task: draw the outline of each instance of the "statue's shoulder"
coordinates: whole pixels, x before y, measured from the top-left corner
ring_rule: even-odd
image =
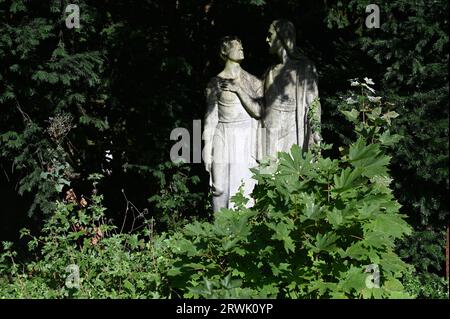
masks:
[[[297,65],[304,71],[316,72],[316,68],[314,63],[311,59],[304,55],[301,55],[297,61]]]
[[[213,76],[215,77],[212,77],[209,81],[207,85],[207,89],[215,89],[219,88],[219,84],[220,78],[217,76]]]
[[[261,81],[261,79],[254,75],[250,73],[245,70],[242,70],[241,75],[241,77],[245,79],[247,81],[253,83],[257,83],[258,85]]]
[[[212,79],[211,77],[208,83],[208,85],[214,85],[218,83],[220,79],[218,75],[215,76],[212,77]]]
[[[242,76],[243,76],[249,79],[258,79],[258,77],[254,75],[243,69],[242,70],[242,74],[241,72]]]

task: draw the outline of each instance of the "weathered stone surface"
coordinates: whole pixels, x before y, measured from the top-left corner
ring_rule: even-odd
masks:
[[[320,143],[320,105],[318,101],[318,76],[314,64],[307,58],[300,54],[296,46],[295,28],[291,22],[284,20],[276,20],[269,27],[267,41],[271,53],[277,55],[279,62],[267,70],[262,81],[242,69],[240,64],[244,57],[242,45],[239,39],[226,36],[222,41],[220,55],[226,64],[223,71],[210,80],[206,91],[207,99],[207,110],[203,137],[205,141],[204,156],[206,168],[211,177],[210,182],[213,194],[213,207],[215,212],[224,207],[231,207],[230,199],[244,182],[244,195],[249,196],[256,182],[251,178],[250,168],[255,166],[258,160],[265,156],[275,157],[278,151],[289,152],[293,144],[297,144],[304,150],[310,149],[311,145]]]
[[[220,53],[225,62],[225,69],[215,77],[211,79],[206,90],[207,104],[207,111],[203,136],[205,141],[204,158],[206,168],[210,175],[210,183],[213,195],[213,208],[215,212],[221,209],[231,207],[230,199],[239,189],[240,185],[244,182],[244,195],[248,196],[253,189],[255,182],[251,177],[250,168],[256,166],[256,159],[258,155],[256,136],[259,124],[260,110],[260,104],[255,102],[252,106],[256,109],[249,109],[240,99],[245,95],[244,99],[256,99],[262,96],[262,82],[241,68],[240,63],[244,58],[242,45],[239,39],[227,37],[223,39]]]

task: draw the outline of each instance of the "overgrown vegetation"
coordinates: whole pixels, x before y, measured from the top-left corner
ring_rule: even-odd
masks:
[[[215,215],[214,223],[194,223],[186,226],[180,234],[173,236],[170,242],[177,261],[169,274],[185,297],[208,297],[356,298],[400,298],[408,296],[399,279],[409,272],[408,267],[394,252],[394,240],[411,233],[411,229],[399,213],[399,204],[394,198],[389,185],[391,181],[386,169],[390,158],[383,153],[382,147],[392,143],[399,137],[391,134],[385,128],[397,114],[393,112],[383,112],[381,105],[374,97],[364,94],[356,97],[357,107],[343,113],[354,123],[358,139],[347,148],[339,160],[308,152],[303,154],[300,148],[294,144],[290,154],[280,153],[277,161],[268,161],[253,171],[257,184],[252,196],[256,204],[252,209],[245,209],[246,199],[239,193],[235,198],[237,210],[223,210]],[[372,283],[365,272],[369,264],[376,267],[382,274],[380,283]],[[365,83],[351,82],[363,89],[372,90],[367,79]]]
[[[139,226],[126,233],[106,221],[102,198],[96,187],[101,175],[92,175],[94,190],[91,198],[79,200],[73,192],[69,193],[64,202],[57,202],[55,212],[47,222],[40,236],[31,236],[29,230],[23,230],[22,235],[31,237],[28,244],[31,253],[37,256],[30,262],[22,264],[15,262],[16,254],[9,243],[5,243],[0,264],[4,270],[9,269],[7,277],[3,277],[0,285],[3,297],[38,297],[61,298],[67,297],[160,298],[192,297],[198,298],[409,298],[418,292],[414,289],[406,290],[401,282],[412,274],[413,268],[405,263],[395,252],[395,240],[411,234],[411,228],[399,212],[400,205],[393,196],[387,167],[390,159],[382,150],[400,137],[389,133],[390,119],[398,115],[391,111],[385,112],[379,97],[372,97],[371,80],[366,78],[364,82],[352,81],[352,85],[362,87],[362,94],[350,97],[343,101],[341,111],[355,126],[357,140],[347,148],[343,148],[341,158],[333,159],[322,155],[330,145],[323,145],[319,151],[303,153],[297,145],[292,147],[290,154],[280,152],[277,159],[268,159],[252,171],[258,183],[252,195],[256,206],[245,209],[247,199],[239,192],[233,199],[236,205],[234,210],[224,209],[214,215],[214,222],[194,221],[167,233],[155,233],[153,220],[141,213]],[[80,277],[76,288],[67,282],[68,274],[64,271],[68,265],[76,265]]]
[[[448,1],[398,0],[380,3],[381,29],[365,28],[367,0],[282,2],[273,0],[191,1],[48,1],[0,0],[0,153],[2,209],[0,215],[0,241],[14,242],[0,248],[0,290],[3,297],[143,297],[147,298],[232,296],[325,297],[385,297],[406,296],[397,279],[411,296],[421,298],[448,298],[445,274],[445,227],[448,223]],[[319,72],[322,113],[322,134],[326,143],[320,153],[302,154],[297,150],[280,156],[278,165],[267,161],[255,173],[260,183],[254,194],[256,207],[212,216],[207,193],[208,177],[200,163],[180,167],[169,162],[170,132],[174,127],[192,128],[192,120],[204,117],[203,89],[209,78],[219,72],[215,43],[223,35],[236,34],[243,40],[246,58],[243,68],[259,76],[271,62],[264,41],[271,20],[282,17],[291,19],[299,30],[298,47],[315,62]],[[382,287],[369,292],[360,286],[365,265],[376,263],[380,266]],[[81,11],[81,29],[66,29],[64,9],[68,3],[78,3]],[[79,265],[82,282],[80,290],[67,289],[65,267],[74,262]],[[393,218],[377,246],[371,240],[370,231],[383,224]],[[225,237],[231,234],[240,239],[225,249]],[[404,260],[394,271],[387,255]],[[93,194],[91,177],[98,178],[97,172],[103,175]],[[366,157],[360,166],[353,156],[364,150]],[[349,78],[357,89],[351,96],[346,94]],[[264,261],[255,252],[263,246],[268,248]],[[19,239],[19,228],[28,227],[30,233]],[[376,85],[369,80],[355,80],[369,73]],[[338,186],[348,183],[352,188],[340,191]],[[305,215],[308,209],[319,210],[311,216]],[[374,171],[363,171],[372,162]],[[357,212],[374,213],[366,218]],[[228,234],[225,225],[234,225]],[[211,257],[208,249],[219,255]],[[193,234],[194,229],[206,237]],[[313,284],[320,279],[325,285]]]

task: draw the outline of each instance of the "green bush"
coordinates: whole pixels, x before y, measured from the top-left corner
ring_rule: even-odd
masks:
[[[449,299],[448,281],[444,278],[440,277],[433,273],[427,273],[415,272],[406,276],[405,275],[404,284],[405,288],[414,298],[423,299]]]
[[[441,266],[443,261],[445,264],[445,231],[441,232],[438,238],[433,230],[425,230],[423,231],[415,231],[409,236],[399,243],[398,253],[402,258],[415,266],[415,271],[405,279],[405,287],[409,292],[418,298],[427,298],[436,299],[449,298],[448,282],[443,275],[444,270]]]
[[[394,252],[394,240],[410,233],[411,229],[398,212],[399,206],[388,187],[386,171],[387,158],[380,151],[378,144],[367,145],[362,138],[350,147],[348,156],[341,160],[319,158],[314,161],[310,153],[302,154],[299,148],[294,146],[290,155],[282,152],[274,172],[267,172],[267,167],[261,167],[255,174],[259,184],[254,192],[256,203],[253,209],[244,209],[244,199],[236,197],[236,204],[241,205],[237,211],[223,210],[216,214],[214,224],[197,222],[186,226],[182,232],[171,237],[170,246],[177,260],[169,273],[173,278],[174,285],[180,289],[185,297],[261,297],[306,298],[395,298],[407,296],[399,279],[408,272],[408,267]],[[368,264],[376,265],[381,274],[380,288],[366,282],[369,277],[365,270]]]
[[[159,269],[168,261],[164,257],[164,236],[154,236],[152,220],[145,220],[145,216],[141,216],[143,221],[139,230],[131,233],[120,233],[117,228],[105,220],[102,198],[95,190],[92,198],[83,204],[72,200],[56,203],[56,209],[39,236],[31,236],[28,230],[22,230],[22,236],[30,236],[29,249],[36,259],[19,266],[15,261],[16,253],[11,250],[11,244],[4,243],[4,251],[0,256],[0,298],[6,298],[162,298],[168,294],[160,289],[165,286]],[[75,266],[79,271],[79,280],[68,280],[71,273],[65,269]],[[100,175],[93,175],[95,181]]]
[[[253,172],[258,183],[252,194],[255,204],[252,208],[244,207],[248,200],[240,192],[233,198],[235,209],[224,209],[215,214],[213,223],[194,221],[171,233],[155,235],[152,222],[141,215],[142,225],[125,235],[105,220],[102,199],[95,188],[100,175],[91,175],[94,182],[94,192],[89,202],[82,203],[69,198],[65,203],[58,202],[55,212],[47,222],[40,237],[31,237],[29,247],[37,259],[19,266],[9,244],[5,244],[5,252],[0,255],[0,285],[2,297],[99,298],[387,298],[405,298],[417,296],[412,279],[414,269],[403,261],[395,252],[395,241],[411,233],[411,228],[399,212],[400,205],[393,196],[388,169],[390,158],[384,154],[385,147],[398,141],[399,136],[390,134],[388,127],[397,114],[384,108],[381,98],[372,96],[371,80],[366,78],[362,83],[354,79],[351,84],[361,91],[343,100],[341,111],[355,126],[356,141],[347,148],[341,148],[342,154],[337,160],[323,156],[329,146],[324,144],[310,152],[304,152],[295,144],[289,154],[281,152],[276,159],[266,158]],[[77,288],[64,271],[68,265],[78,265],[80,277]],[[165,206],[169,215],[176,203],[170,202]],[[155,201],[164,204],[164,196],[157,195]],[[406,282],[409,293],[405,290],[402,281]]]
[[[348,97],[342,105],[342,113],[354,123],[357,141],[350,145],[339,159],[324,158],[320,153],[302,152],[298,145],[293,146],[290,153],[279,153],[276,161],[267,160],[254,171],[254,177],[258,183],[252,195],[256,205],[250,209],[245,208],[246,199],[239,193],[234,199],[238,208],[234,210],[224,209],[216,214],[214,224],[196,222],[186,226],[181,232],[171,237],[170,246],[176,259],[173,267],[168,274],[172,279],[172,283],[184,297],[267,297],[300,298],[390,298],[409,297],[400,280],[405,275],[413,270],[395,254],[395,240],[411,233],[411,228],[399,212],[400,205],[395,199],[389,186],[391,180],[388,174],[389,157],[383,154],[383,148],[396,142],[401,136],[389,134],[388,126],[397,113],[389,111],[383,112],[381,98],[372,96],[371,80],[366,78],[363,83],[353,79],[352,84],[360,89],[362,93]],[[378,269],[381,279],[376,283],[375,274],[366,273],[371,269]]]

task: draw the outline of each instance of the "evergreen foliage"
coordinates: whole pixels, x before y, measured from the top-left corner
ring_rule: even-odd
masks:
[[[448,1],[390,0],[380,4],[380,29],[367,29],[365,24],[367,0],[309,1],[245,0],[218,1],[59,1],[0,0],[0,192],[2,199],[0,214],[0,239],[15,243],[0,247],[0,286],[5,297],[164,297],[185,296],[372,297],[405,296],[398,279],[411,297],[428,298],[448,298],[444,267],[445,228],[448,224]],[[280,17],[292,20],[298,29],[298,47],[314,61],[319,71],[323,141],[332,144],[305,155],[297,149],[280,156],[278,165],[268,161],[255,173],[260,183],[254,194],[257,204],[251,211],[243,208],[211,216],[207,187],[209,179],[201,164],[178,166],[169,162],[170,132],[174,127],[192,128],[192,120],[203,118],[205,110],[203,90],[209,78],[218,73],[221,66],[216,52],[217,38],[234,33],[242,39],[246,56],[243,68],[259,76],[271,62],[264,40],[269,22]],[[76,292],[64,288],[62,269],[72,260],[79,260],[81,269],[96,269],[84,279],[94,286]],[[383,288],[369,291],[345,283],[345,278],[363,276],[362,266],[379,261]],[[81,28],[67,29],[65,7],[73,2],[80,6]],[[49,244],[44,247],[37,245],[29,253],[18,233],[21,227],[28,227],[31,236]],[[66,201],[70,189],[90,200],[88,208]],[[120,272],[109,269],[94,284],[92,276],[114,257]],[[96,194],[90,195],[93,173],[104,175]],[[95,234],[94,227],[102,227],[102,244],[92,245],[89,241]],[[298,282],[290,279],[299,260],[305,266]],[[391,269],[391,256],[414,266]],[[193,247],[197,249],[196,262],[206,269],[189,267]],[[267,261],[256,253],[262,244],[277,249],[265,251]],[[377,237],[379,247],[372,243],[370,230],[388,232]],[[251,265],[262,270],[255,274],[242,259],[263,263]],[[207,246],[225,259],[208,259]],[[69,225],[86,222],[83,235]],[[136,227],[147,229],[149,222],[155,234],[137,233]],[[160,270],[151,278],[144,265]],[[357,90],[348,96],[348,78]],[[240,239],[233,243],[224,239],[232,233]],[[346,255],[353,245],[362,255]],[[234,225],[228,234],[223,228],[226,224]],[[207,237],[195,236],[193,228]],[[318,279],[328,283],[314,286]],[[245,200],[237,195],[237,204]],[[368,74],[372,79],[359,79]]]

